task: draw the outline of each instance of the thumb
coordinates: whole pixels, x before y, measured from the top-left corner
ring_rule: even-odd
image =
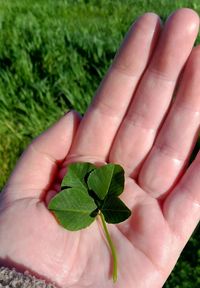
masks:
[[[44,193],[52,184],[58,171],[59,165],[65,158],[71,146],[72,142],[80,121],[80,117],[77,112],[71,111],[64,116],[57,122],[33,141],[24,152],[20,158],[8,182],[3,191],[4,195],[9,202],[19,199],[31,197],[37,198],[41,198]]]

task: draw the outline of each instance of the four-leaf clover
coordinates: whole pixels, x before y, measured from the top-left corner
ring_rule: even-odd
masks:
[[[100,167],[96,167],[90,163],[73,163],[68,166],[68,170],[61,184],[61,191],[56,196],[52,198],[48,206],[49,209],[53,211],[59,223],[66,229],[72,231],[76,231],[87,227],[94,221],[97,215],[99,215],[101,219],[108,243],[109,243],[113,257],[113,280],[116,281],[117,277],[117,258],[115,248],[112,242],[105,222],[116,224],[125,221],[131,214],[131,212],[118,196],[124,191],[124,170],[120,165],[112,164],[108,164]]]

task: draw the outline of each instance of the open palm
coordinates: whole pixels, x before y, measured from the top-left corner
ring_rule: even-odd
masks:
[[[131,28],[112,65],[99,88],[91,105],[81,121],[75,112],[70,112],[33,142],[23,154],[1,195],[0,210],[0,260],[4,265],[13,266],[20,270],[27,270],[47,280],[54,281],[58,287],[89,288],[129,288],[133,287],[144,288],[157,288],[162,287],[174,266],[183,248],[198,223],[200,215],[199,203],[200,195],[198,188],[200,184],[199,170],[200,154],[188,169],[187,166],[192,150],[197,139],[200,119],[200,47],[192,48],[198,32],[199,18],[195,12],[189,9],[180,9],[171,15],[163,28],[158,17],[152,13],[143,14]],[[112,260],[98,220],[86,229],[76,232],[70,232],[63,229],[47,209],[47,204],[52,196],[59,191],[59,184],[66,170],[67,162],[84,161],[98,163],[112,162],[121,164],[126,172],[126,181],[125,190],[122,196],[123,200],[132,211],[132,216],[122,224],[108,226],[112,238],[118,252],[118,281],[114,285],[112,281]]]

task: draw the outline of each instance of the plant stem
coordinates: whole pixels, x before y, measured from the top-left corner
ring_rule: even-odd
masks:
[[[113,272],[112,274],[114,284],[117,280],[117,257],[116,250],[111,238],[108,230],[107,227],[103,214],[102,215],[101,210],[99,213],[102,223],[106,237],[107,240],[110,248],[111,249],[111,253],[113,258]]]

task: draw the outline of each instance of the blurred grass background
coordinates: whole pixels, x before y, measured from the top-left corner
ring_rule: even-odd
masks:
[[[140,15],[149,11],[159,14],[164,22],[170,13],[180,7],[190,7],[200,13],[200,1],[141,0],[136,1],[126,0],[79,0],[75,1],[53,0],[38,0],[32,1],[18,0],[0,0],[0,191],[5,183],[19,156],[30,141],[68,110],[73,108],[83,114],[100,82],[111,62],[119,45],[131,23]],[[200,287],[200,260],[199,227],[191,238],[173,272],[166,283],[165,288],[191,288]],[[195,149],[199,150],[200,142]],[[199,43],[199,37],[196,42]]]

